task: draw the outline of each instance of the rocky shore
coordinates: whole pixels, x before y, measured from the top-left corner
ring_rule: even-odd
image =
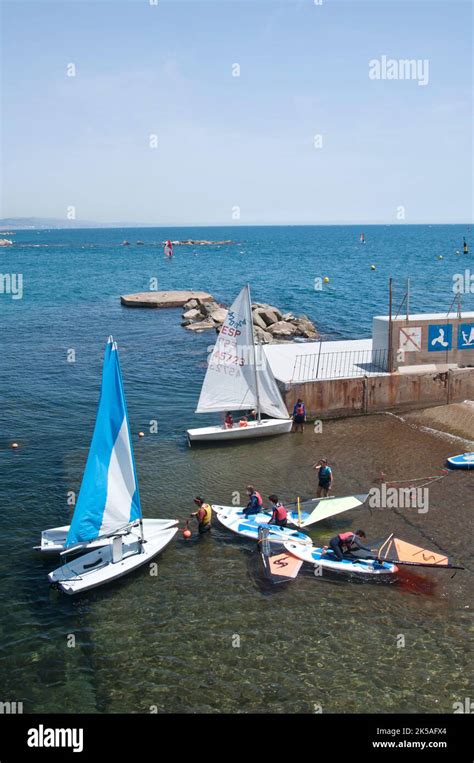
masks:
[[[266,344],[292,340],[296,338],[302,338],[313,340],[318,337],[318,333],[313,323],[304,315],[298,317],[288,312],[284,313],[276,307],[267,304],[252,303],[252,313],[255,336],[260,343]],[[208,301],[194,297],[185,304],[181,323],[187,330],[199,332],[212,329],[219,331],[227,316],[227,309],[213,300]]]

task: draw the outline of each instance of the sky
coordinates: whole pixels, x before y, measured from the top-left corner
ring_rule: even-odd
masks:
[[[122,221],[180,225],[201,224],[455,223],[472,221],[472,6],[468,0],[315,0],[97,0],[88,3],[81,0],[4,0],[2,4],[2,156],[0,217],[68,217],[106,222]],[[371,62],[383,58],[419,60],[419,79],[370,78]]]

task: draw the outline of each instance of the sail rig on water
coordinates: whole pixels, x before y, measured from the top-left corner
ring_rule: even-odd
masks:
[[[245,427],[235,425],[231,428],[218,426],[187,430],[189,442],[211,440],[237,440],[253,437],[258,437],[289,432],[292,427],[292,423],[263,349],[254,339],[250,292],[250,288],[247,284],[241,291],[229,309],[227,317],[222,327],[210,358],[197,407],[196,413],[211,413],[240,410],[255,410],[257,415],[256,421],[249,421]],[[272,417],[271,419],[262,418],[262,413]]]
[[[371,555],[381,560],[391,562],[402,565],[443,568],[462,569],[464,568],[454,565],[448,556],[430,550],[407,542],[397,537],[392,533],[385,539],[377,542],[371,546]]]

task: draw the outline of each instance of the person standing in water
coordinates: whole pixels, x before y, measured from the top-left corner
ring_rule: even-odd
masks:
[[[173,256],[173,248],[171,240],[167,240],[165,244],[164,251],[165,257],[170,258],[174,257]]]
[[[189,516],[196,518],[198,522],[198,530],[199,534],[203,534],[211,530],[212,512],[211,506],[209,504],[205,503],[203,499],[198,496],[194,498],[194,503],[198,506],[198,510]]]
[[[301,398],[298,399],[294,406],[292,418],[293,418],[293,431],[296,432],[299,426],[301,434],[303,433],[306,416],[305,404]]]
[[[329,466],[326,458],[321,458],[313,467],[318,473],[318,480],[317,497],[327,497],[332,487],[333,481],[333,475],[331,467]]]

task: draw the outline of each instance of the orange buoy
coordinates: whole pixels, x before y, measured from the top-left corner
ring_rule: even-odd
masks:
[[[192,535],[191,530],[190,532],[189,528],[185,528],[183,531],[183,537],[187,539],[191,537]]]

